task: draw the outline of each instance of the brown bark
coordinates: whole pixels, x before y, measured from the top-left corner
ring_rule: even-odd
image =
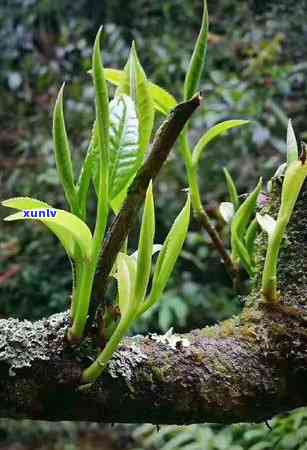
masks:
[[[194,423],[203,421],[226,423],[263,420],[295,407],[307,405],[307,311],[306,307],[307,289],[307,248],[305,244],[307,236],[307,187],[305,183],[287,232],[287,236],[280,256],[279,273],[280,303],[272,308],[263,302],[259,293],[259,279],[252,293],[248,297],[242,314],[219,325],[179,336],[153,336],[129,338],[125,340],[100,379],[90,387],[79,387],[81,371],[95,358],[96,351],[91,341],[85,341],[80,348],[72,349],[64,338],[68,323],[67,312],[33,323],[12,319],[0,321],[0,417],[31,418],[51,420],[82,420],[110,422]],[[258,240],[258,265],[262,267],[265,250],[265,237],[261,234]],[[277,211],[279,188],[276,183],[270,207],[271,214]]]

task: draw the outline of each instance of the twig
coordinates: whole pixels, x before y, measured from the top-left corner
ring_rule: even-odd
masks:
[[[124,241],[133,225],[138,212],[144,200],[147,188],[150,181],[155,179],[168,156],[176,140],[191,116],[200,104],[201,100],[201,96],[197,95],[190,100],[180,104],[174,109],[163,123],[157,132],[152,145],[149,155],[144,164],[140,169],[130,188],[125,202],[122,208],[111,224],[104,242],[99,266],[95,275],[93,296],[90,306],[88,323],[91,324],[95,318],[96,313],[98,306],[103,304],[104,297],[108,282],[108,278],[118,253],[123,245]]]
[[[238,283],[238,270],[233,263],[228,252],[225,247],[224,243],[215,227],[211,224],[208,216],[204,209],[196,212],[196,216],[202,227],[206,230],[210,237],[225,266],[226,269],[233,281],[235,285]]]

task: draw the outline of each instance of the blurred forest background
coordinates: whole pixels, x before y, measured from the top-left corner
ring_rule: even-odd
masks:
[[[169,90],[179,100],[186,68],[198,32],[202,7],[202,0],[13,0],[0,0],[0,192],[2,200],[19,194],[37,197],[57,207],[65,208],[64,197],[57,178],[52,151],[51,126],[52,109],[57,92],[63,81],[67,81],[65,96],[65,115],[77,167],[86,153],[93,117],[93,91],[90,78],[86,72],[90,67],[91,49],[98,27],[104,23],[104,58],[106,67],[123,68],[132,40],[136,41],[139,56],[149,78]],[[208,0],[210,27],[208,58],[202,85],[204,100],[202,110],[196,114],[191,139],[195,140],[208,127],[222,120],[240,118],[252,120],[252,124],[227,135],[211,145],[201,165],[202,193],[207,210],[221,232],[227,236],[227,231],[217,212],[218,203],[227,199],[222,169],[225,165],[234,177],[241,193],[249,192],[261,174],[267,180],[285,158],[285,140],[287,121],[291,117],[298,137],[307,139],[306,117],[307,29],[305,1]],[[271,421],[272,431],[264,424],[257,425],[162,427],[159,432],[151,425],[106,427],[96,424],[54,424],[0,420],[0,449],[144,449],[185,450],[212,449],[222,450],[307,449],[307,410],[303,409]],[[71,283],[69,262],[59,244],[43,227],[17,223],[13,225],[0,222],[0,317],[15,316],[32,320],[68,308]],[[134,332],[166,332],[172,325],[177,332],[207,325],[228,317],[240,310],[240,300],[234,294],[224,269],[206,234],[193,221],[184,251],[160,306],[149,313],[135,328]],[[175,150],[160,176],[157,186],[158,233],[157,242],[161,241],[183,202],[182,189],[186,187],[185,173],[179,156]]]

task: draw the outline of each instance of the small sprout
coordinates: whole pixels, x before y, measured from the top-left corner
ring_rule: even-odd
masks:
[[[63,106],[63,93],[65,84],[63,84],[59,92],[55,105],[53,115],[53,135],[54,151],[58,175],[61,183],[64,189],[65,195],[72,212],[77,213],[77,194],[74,182],[74,176],[70,148],[65,125]]]
[[[143,68],[139,60],[134,42],[133,42],[127,63],[124,69],[124,76],[119,87],[119,92],[129,95],[132,99],[136,106],[137,116],[139,121],[142,125],[139,130],[139,155],[138,168],[143,162],[143,160],[148,150],[154,123],[154,119],[155,113],[154,108],[154,104],[149,87],[149,83]]]
[[[248,226],[255,212],[257,204],[257,200],[262,187],[262,179],[260,179],[258,184],[254,190],[245,200],[237,211],[232,221],[231,230],[231,238],[232,256],[233,262],[237,265],[240,261],[250,276],[253,276],[255,269],[254,265],[246,245],[245,237],[247,232]]]
[[[293,128],[291,119],[290,118],[288,122],[287,135],[287,164],[289,164],[294,161],[298,160],[298,147],[297,142]]]
[[[109,193],[109,101],[107,85],[104,74],[103,62],[100,47],[100,43],[102,30],[102,26],[98,31],[95,40],[92,57],[93,75],[93,80],[95,92],[96,114],[97,142],[99,155],[98,196],[98,200],[95,229],[94,234],[94,258],[98,258],[100,252],[101,246],[105,231],[108,215]]]
[[[206,58],[208,37],[209,21],[208,16],[207,1],[203,0],[203,12],[201,28],[196,42],[192,56],[190,61],[188,70],[185,78],[184,87],[184,99],[187,100],[193,97],[194,94],[198,91],[201,78],[205,63]]]
[[[245,236],[245,240],[246,248],[248,252],[252,262],[253,267],[255,263],[255,261],[254,263],[255,250],[255,242],[257,235],[259,227],[258,228],[258,223],[256,218],[253,219],[247,229]]]
[[[164,115],[168,114],[177,106],[177,102],[175,98],[167,91],[156,84],[148,81],[148,87],[149,93],[153,100],[155,109],[156,109]],[[120,86],[123,82],[125,75],[124,71],[113,69],[107,68],[104,70],[105,74],[105,78],[110,82],[116,86]]]
[[[149,296],[145,302],[140,308],[139,314],[145,312],[150,307],[157,302],[157,301],[161,296],[169,279],[182,248],[184,241],[186,237],[190,220],[190,194],[184,207],[180,214],[177,217],[167,237],[159,254],[154,273],[151,290]]]
[[[280,248],[285,232],[286,228],[291,217],[300,191],[307,175],[307,165],[300,160],[295,160],[288,165],[285,174],[282,188],[281,203],[276,223],[270,216],[258,217],[259,222],[264,229],[268,232],[268,243],[264,267],[262,277],[262,293],[267,302],[273,303],[278,301],[277,282],[277,265]]]
[[[77,190],[79,209],[80,218],[84,220],[86,219],[86,215],[87,199],[91,180],[99,162],[99,155],[97,129],[97,124],[95,119],[91,132],[91,136],[85,160],[81,169],[78,181]]]
[[[137,266],[136,261],[127,255],[120,252],[117,257],[117,270],[115,276],[117,280],[118,284],[118,303],[122,318],[124,318],[134,310],[135,306],[134,296],[136,280],[136,276]]]
[[[226,223],[230,223],[235,213],[235,208],[233,203],[229,202],[222,202],[219,207],[219,211],[223,219]]]
[[[155,219],[154,202],[152,190],[152,182],[150,182],[146,196],[143,216],[140,234],[137,258],[137,269],[135,291],[135,300],[137,304],[143,302],[146,292],[151,272],[151,265],[153,250],[153,245],[155,233]]]
[[[229,172],[227,169],[228,168],[225,168],[223,169],[226,181],[228,192],[230,199],[233,205],[235,210],[237,210],[239,206],[239,198],[238,194],[234,181]]]

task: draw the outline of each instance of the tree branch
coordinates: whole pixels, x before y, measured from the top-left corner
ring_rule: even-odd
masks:
[[[150,180],[154,180],[158,174],[163,164],[166,160],[177,138],[194,111],[199,107],[201,100],[201,96],[197,95],[189,101],[180,104],[173,110],[157,132],[147,159],[144,164],[140,169],[130,188],[125,202],[119,213],[115,218],[109,229],[104,242],[99,266],[94,281],[94,294],[90,305],[89,318],[89,323],[93,321],[97,308],[103,301],[104,296],[109,276],[117,255],[121,248],[133,225],[139,210],[144,200]]]
[[[253,292],[246,299],[246,304],[241,315],[213,327],[191,332],[185,335],[136,337],[126,339],[114,356],[102,376],[93,385],[80,387],[81,371],[92,362],[98,350],[88,338],[81,347],[73,350],[64,339],[69,322],[69,313],[64,313],[33,323],[14,319],[0,320],[0,417],[27,418],[54,420],[85,420],[107,422],[123,422],[182,423],[213,422],[226,423],[260,421],[297,407],[307,405],[307,248],[306,244],[307,230],[307,185],[305,183],[287,231],[287,243],[280,252],[279,277],[280,303],[271,306],[264,302],[259,290],[260,274]],[[266,238],[262,232],[258,239],[257,265],[262,268],[266,244]],[[280,189],[276,183],[271,204],[266,212],[275,215],[278,208]]]
[[[149,422],[158,424],[212,422],[226,423],[260,421],[269,418],[278,413],[307,404],[306,367],[307,356],[306,329],[299,320],[286,320],[286,314],[279,311],[270,311],[264,321],[241,319],[238,323],[230,322],[211,332],[198,331],[182,336],[131,338],[126,340],[115,355],[102,377],[93,386],[78,388],[82,369],[95,354],[94,349],[72,353],[63,340],[67,321],[63,315],[55,316],[48,321],[36,322],[0,321],[1,344],[0,387],[0,417],[23,418],[50,420],[82,420],[108,422]],[[271,326],[273,319],[278,329],[279,338],[275,337]]]

